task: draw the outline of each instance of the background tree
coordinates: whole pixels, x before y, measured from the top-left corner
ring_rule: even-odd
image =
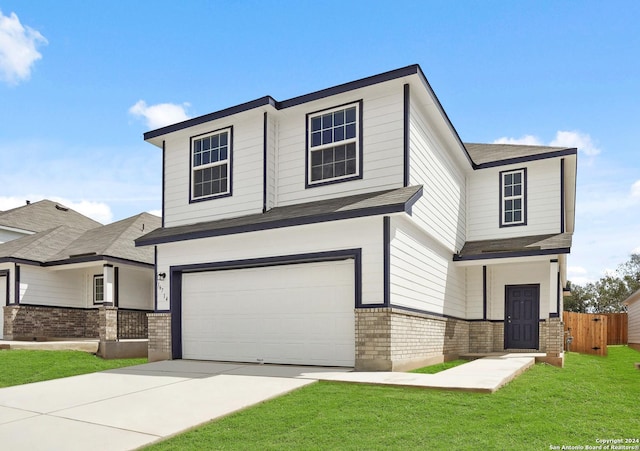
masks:
[[[622,302],[628,298],[631,294],[640,288],[640,254],[635,253],[630,256],[630,260],[622,264],[613,272],[605,275],[595,282],[586,284],[582,286],[568,282],[572,293],[564,301],[564,310],[569,311],[587,313],[605,313],[622,312],[627,311]]]

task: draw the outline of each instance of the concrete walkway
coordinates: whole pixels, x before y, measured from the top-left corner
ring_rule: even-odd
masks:
[[[70,340],[48,341],[18,341],[0,340],[0,349],[21,349],[44,350],[74,350],[92,353],[97,353],[99,345],[99,340],[85,339],[87,340]]]
[[[90,374],[0,389],[0,448],[14,451],[63,450],[131,450],[153,442],[321,380],[491,392],[496,390],[534,364],[534,356],[515,355],[480,359],[433,375],[408,373],[354,372],[347,368],[331,368],[244,364],[180,360],[159,362]]]
[[[535,364],[535,354],[515,354],[487,357],[472,361],[435,374],[423,374],[399,372],[338,372],[314,373],[313,377],[321,380],[372,384],[404,386],[489,393],[493,393]]]

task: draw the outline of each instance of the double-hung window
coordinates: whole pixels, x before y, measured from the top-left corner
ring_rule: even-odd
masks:
[[[501,197],[501,215],[500,226],[526,225],[526,169],[520,169],[511,171],[504,171],[500,173]]]
[[[231,174],[232,128],[227,128],[191,138],[191,162],[192,168],[191,199],[195,201],[231,194]]]
[[[308,133],[307,142],[307,186],[349,180],[356,178],[361,178],[361,157],[362,153],[361,144],[361,120],[362,102],[360,102],[314,113],[307,115],[307,129]]]
[[[103,303],[105,299],[104,294],[104,275],[94,275],[93,280],[93,304],[99,304]]]

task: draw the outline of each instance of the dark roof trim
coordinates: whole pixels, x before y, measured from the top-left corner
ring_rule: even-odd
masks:
[[[144,133],[144,139],[147,140],[173,132],[204,123],[253,109],[265,106],[271,106],[279,110],[295,106],[327,97],[358,89],[380,83],[416,74],[420,74],[423,79],[424,76],[418,65],[414,64],[409,66],[357,80],[296,97],[279,102],[272,97],[267,95],[258,99],[215,112],[194,118]]]
[[[39,261],[10,257],[4,257],[0,258],[0,263],[8,262],[43,267],[47,267],[67,265],[81,263],[105,261],[142,267],[153,268],[155,264],[141,262],[127,259],[93,254],[95,255],[87,255],[54,261],[40,262]]]
[[[154,245],[159,244],[229,235],[288,227],[313,224],[332,221],[358,218],[363,217],[405,212],[409,214],[413,205],[422,195],[422,187],[407,202],[399,204],[387,205],[340,212],[334,212],[318,215],[277,220],[261,223],[248,224],[217,229],[186,232],[173,235],[147,239],[140,239],[135,240],[136,246]]]
[[[471,157],[452,122],[444,109],[442,105],[423,72],[419,65],[416,65],[418,74],[420,78],[423,83],[427,88],[429,93],[434,99],[439,111],[445,119],[448,126],[450,130],[459,144],[472,168],[475,169],[477,165],[474,163]]]
[[[250,110],[264,106],[270,105],[277,108],[277,101],[269,96],[265,96],[258,99],[224,109],[201,116],[144,133],[144,139],[146,140],[197,125]]]
[[[545,249],[540,249],[525,251],[495,252],[489,252],[481,254],[467,255],[453,254],[453,261],[465,261],[482,260],[506,258],[518,257],[539,256],[547,255],[566,254],[570,254],[570,248]]]
[[[277,109],[288,108],[327,97],[366,87],[404,77],[416,74],[420,72],[419,66],[416,64],[375,75],[321,90],[280,102]]]
[[[478,164],[474,164],[474,169],[483,169],[522,163],[527,162],[546,159],[566,156],[571,155],[577,155],[577,148],[570,148],[547,153],[524,156]]]

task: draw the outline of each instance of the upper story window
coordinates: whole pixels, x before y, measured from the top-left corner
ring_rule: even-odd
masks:
[[[191,139],[191,160],[192,168],[191,199],[195,201],[231,194],[231,172],[232,128],[227,129],[219,130],[203,135],[196,136]]]
[[[500,173],[501,189],[501,215],[500,226],[526,225],[526,168],[512,171],[504,171]]]
[[[362,148],[361,144],[362,116],[362,101],[354,104],[346,105],[314,113],[307,115],[307,186],[343,181],[362,177]]]

